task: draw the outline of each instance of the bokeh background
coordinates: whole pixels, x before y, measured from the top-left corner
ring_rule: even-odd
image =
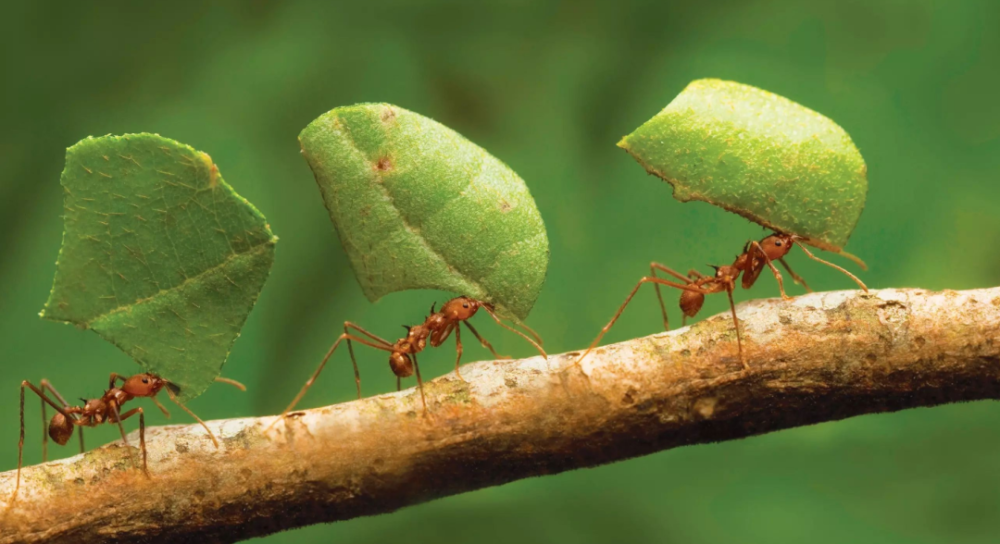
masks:
[[[61,237],[61,173],[65,148],[88,135],[147,131],[160,133],[210,153],[231,185],[265,213],[280,239],[273,273],[224,371],[251,386],[245,395],[218,385],[190,405],[205,419],[270,414],[284,407],[348,318],[390,338],[447,293],[401,292],[372,305],[360,294],[295,137],[308,122],[336,105],[387,100],[450,125],[509,164],[526,180],[547,223],[552,252],[547,284],[529,320],[554,352],[580,348],[590,341],[652,259],[682,268],[729,261],[747,239],[765,235],[759,227],[707,204],[675,202],[668,185],[652,177],[613,144],[663,107],[692,79],[717,76],[764,87],[828,115],[848,130],[867,160],[871,185],[866,209],[848,247],[872,266],[863,277],[870,287],[973,288],[1000,285],[1000,3],[856,0],[839,2],[353,2],[349,3],[231,2],[209,6],[178,3],[6,3],[0,31],[0,414],[0,470],[16,467],[18,383],[48,377],[69,397],[99,395],[108,373],[137,371],[135,363],[94,334],[37,318],[48,292]],[[493,542],[986,543],[1000,540],[1000,405],[982,402],[851,419],[722,444],[683,448],[604,467],[525,481],[437,501],[387,515],[301,529],[260,539],[265,542]],[[651,291],[640,296],[608,337],[609,342],[658,332],[658,311]],[[351,371],[342,354],[303,403],[315,406],[352,399]],[[361,365],[367,395],[394,389],[384,354],[364,352]],[[851,289],[851,281],[796,254],[791,262],[817,289]],[[481,330],[504,352],[528,356],[532,348],[484,321]],[[427,376],[447,373],[454,352],[444,348],[420,357]],[[37,404],[30,402],[26,460],[40,459]],[[774,281],[763,281],[739,298],[776,296]],[[114,440],[112,427],[88,434],[90,446]],[[703,316],[725,310],[725,297],[712,297]],[[487,355],[470,343],[467,361]],[[57,457],[74,454],[73,447],[55,448]]]

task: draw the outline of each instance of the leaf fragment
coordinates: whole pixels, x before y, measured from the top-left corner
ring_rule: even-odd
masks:
[[[545,279],[549,250],[545,226],[524,181],[505,164],[449,128],[429,118],[390,104],[360,104],[333,109],[310,123],[299,135],[302,152],[314,173],[327,208],[364,294],[373,302],[391,292],[409,289],[441,289],[494,303],[498,312],[508,318],[525,319],[534,303]]]
[[[185,402],[202,393],[218,375],[270,272],[276,240],[262,214],[226,183],[208,154],[152,133],[86,138],[68,149],[61,181],[64,191],[64,234],[52,290],[40,316],[93,330],[134,358],[145,370],[160,375],[180,388],[178,400]]]
[[[864,207],[867,191],[867,170],[862,156],[845,130],[825,116],[778,95],[744,84],[714,79],[695,80],[658,114],[619,142],[646,170],[674,186],[674,197],[681,201],[700,200],[722,207],[776,231],[800,235],[811,245],[857,259],[843,251]]]

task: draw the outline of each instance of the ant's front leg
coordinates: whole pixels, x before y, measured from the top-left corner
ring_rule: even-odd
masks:
[[[772,272],[778,284],[781,295],[783,299],[787,300],[791,298],[786,293],[783,287],[783,277],[774,265],[758,241],[753,241],[750,245],[753,250],[761,257]]]
[[[813,292],[804,279],[792,270],[792,269],[785,259],[783,257],[778,259],[778,260],[791,276],[794,282],[804,287],[807,292]]]
[[[457,352],[455,367],[456,376],[464,382],[468,382],[460,375],[460,362],[463,351],[460,335],[461,328],[460,324],[454,326],[455,335],[456,339],[456,354]]]

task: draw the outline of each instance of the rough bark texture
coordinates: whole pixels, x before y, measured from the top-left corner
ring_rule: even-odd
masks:
[[[687,328],[599,348],[577,367],[572,353],[549,357],[474,363],[463,368],[466,384],[450,374],[426,384],[431,415],[422,416],[418,394],[413,389],[303,412],[265,432],[273,417],[210,421],[224,445],[216,451],[198,425],[149,428],[150,480],[132,467],[120,442],[69,459],[25,468],[19,499],[8,509],[15,472],[0,475],[0,542],[232,542],[293,527],[392,511],[404,506],[528,477],[607,463],[683,445],[731,439],[856,415],[1000,396],[1000,288],[956,292],[909,290],[816,293],[788,301],[758,300],[739,306],[749,370],[745,372],[737,355],[734,332],[728,311]]]

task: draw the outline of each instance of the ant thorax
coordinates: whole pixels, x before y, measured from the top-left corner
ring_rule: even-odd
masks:
[[[82,411],[84,417],[88,417],[93,419],[99,423],[103,421],[104,416],[107,411],[107,404],[103,398],[99,398],[97,399],[93,399],[86,401]]]

